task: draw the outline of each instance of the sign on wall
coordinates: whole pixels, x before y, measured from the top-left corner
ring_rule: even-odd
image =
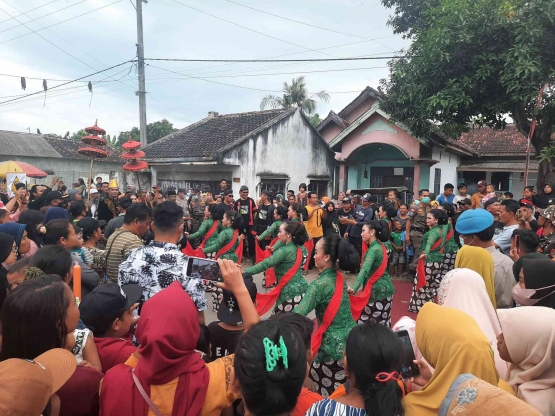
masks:
[[[13,173],[6,173],[6,178],[7,192],[9,197],[12,198],[15,194],[15,190],[16,192],[15,186],[19,183],[27,184],[27,178],[25,173],[15,172],[11,172]]]

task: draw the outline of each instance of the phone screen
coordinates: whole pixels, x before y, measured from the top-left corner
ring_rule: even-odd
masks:
[[[208,281],[222,282],[223,280],[220,268],[217,261],[193,257],[189,257],[189,261],[187,267],[187,275],[193,278],[197,278]]]
[[[400,330],[395,332],[402,343],[403,349],[403,356],[402,363],[401,374],[404,379],[408,379],[415,376],[419,375],[419,370],[417,365],[412,362],[416,359],[414,353],[414,352],[410,338],[408,332],[405,330]]]
[[[514,238],[514,246],[516,249],[517,253],[520,253],[519,244],[519,235],[515,235]]]

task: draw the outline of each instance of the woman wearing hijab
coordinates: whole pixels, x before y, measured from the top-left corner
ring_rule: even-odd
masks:
[[[332,234],[339,234],[339,221],[335,207],[334,203],[330,201],[326,203],[323,210],[322,221],[322,228],[325,236]]]
[[[494,308],[496,308],[496,304],[494,280],[494,276],[493,259],[490,253],[483,248],[479,247],[465,245],[458,251],[455,263],[455,268],[467,268],[472,270],[479,274],[483,278],[489,298]]]
[[[7,279],[8,270],[17,260],[17,249],[14,237],[11,235],[0,231],[0,303],[0,309],[6,297],[8,289],[10,286]]]
[[[519,282],[513,288],[513,297],[520,305],[527,306],[543,306],[555,309],[555,262],[546,258],[542,259],[523,259],[523,266],[518,276]]]
[[[501,357],[510,362],[509,373],[509,383],[516,393],[517,397],[529,404],[545,416],[551,416],[555,414],[555,310],[543,307],[523,307],[499,310],[498,315],[503,332],[498,337],[498,347]]]
[[[115,366],[105,376],[100,396],[100,414],[144,416],[158,412],[164,415],[220,415],[223,409],[231,405],[237,396],[232,390],[229,375],[233,366],[233,356],[226,356],[206,365],[195,348],[200,334],[196,307],[179,282],[175,282],[151,298],[143,305],[139,322],[135,333],[140,345],[137,354],[130,357],[126,363]],[[246,288],[240,270],[230,260],[218,260],[225,284],[217,284],[223,289],[230,290],[235,296],[239,305],[246,329],[259,320],[258,315]],[[153,402],[148,404],[144,396]],[[145,396],[141,392],[143,388]]]
[[[31,242],[31,248],[29,252],[24,257],[30,256],[40,249],[43,245],[42,241],[42,237],[46,231],[46,228],[44,227],[45,215],[36,210],[28,209],[21,214],[18,222],[26,226],[27,235]]]
[[[494,355],[495,363],[500,379],[506,379],[508,366],[507,362],[500,358],[496,345],[496,338],[501,332],[501,328],[495,310],[492,305],[489,298],[484,281],[480,275],[472,270],[463,268],[461,269],[454,269],[446,274],[440,286],[438,293],[438,304],[464,312],[473,318],[489,341]]]
[[[0,225],[0,232],[9,234],[14,237],[17,250],[18,250],[19,255],[24,255],[29,253],[31,249],[31,242],[27,235],[26,226],[22,224],[16,223],[8,223]]]
[[[473,318],[458,310],[428,302],[421,309],[418,315],[416,326],[416,337],[418,346],[425,360],[435,369],[430,379],[426,382],[421,390],[410,393],[404,398],[405,416],[428,416],[437,415],[442,402],[447,395],[450,387],[454,380],[461,374],[470,373],[487,382],[510,392],[513,391],[507,383],[499,380],[492,354],[490,343]],[[426,375],[421,366],[421,374],[420,379],[425,379]]]
[[[52,220],[57,219],[68,219],[69,214],[67,209],[62,208],[58,207],[50,207],[47,211],[45,216],[44,223],[45,225]]]
[[[555,199],[555,185],[553,184],[546,184],[544,187],[542,192],[540,198],[541,203],[540,208],[546,208],[550,205],[554,205]]]
[[[541,414],[531,406],[507,392],[484,381],[471,374],[462,374],[453,382],[447,396],[442,403],[439,412],[438,416],[448,416],[458,414],[464,412],[464,416],[504,416],[508,415],[531,416],[541,416]]]

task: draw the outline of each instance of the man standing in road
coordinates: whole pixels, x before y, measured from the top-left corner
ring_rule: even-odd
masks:
[[[114,218],[118,215],[117,207],[118,203],[119,188],[117,180],[112,179],[109,184],[108,196],[106,196],[100,200],[98,207],[98,220],[103,220],[107,222]]]
[[[482,180],[478,182],[478,192],[472,195],[471,202],[472,200],[472,209],[480,208],[481,206],[482,199],[487,196],[487,182],[484,180]]]
[[[518,228],[517,212],[520,208],[519,202],[514,200],[503,200],[501,203],[500,220],[504,225],[502,232],[494,237],[493,240],[494,246],[509,257],[513,231]]]
[[[435,199],[440,203],[440,205],[447,203],[453,204],[453,201],[455,197],[454,192],[454,186],[450,183],[448,183],[444,185],[444,192]]]
[[[308,202],[306,209],[308,215],[307,219],[304,223],[307,232],[312,239],[315,247],[317,243],[323,235],[322,222],[322,207],[318,203],[318,196],[316,192],[309,191],[307,195]],[[310,258],[309,269],[314,269],[314,248],[310,254],[309,252]]]
[[[338,212],[338,216],[340,224],[339,229],[340,227],[340,234],[343,238],[346,233],[347,228],[353,218],[354,212],[352,208],[351,202],[349,198],[343,198],[341,201],[341,207]]]
[[[374,210],[371,205],[376,202],[377,198],[366,193],[362,198],[362,205],[356,206],[354,214],[344,234],[344,238],[348,238],[349,242],[353,245],[361,257],[362,259],[362,228],[365,223],[374,219]]]
[[[223,194],[227,189],[228,191],[227,181],[226,179],[222,179],[219,184],[220,188],[219,193],[218,191],[217,195],[223,195]]]
[[[254,255],[254,235],[251,233],[254,222],[254,216],[257,209],[255,201],[249,197],[249,188],[243,184],[240,189],[240,198],[235,203],[235,209],[243,218],[243,228],[239,231],[247,237],[243,240],[246,248],[248,243],[248,250],[244,250],[249,256]]]
[[[224,209],[224,211],[235,211],[235,207],[233,201],[233,191],[231,190],[227,190],[222,193],[223,199],[221,205]]]

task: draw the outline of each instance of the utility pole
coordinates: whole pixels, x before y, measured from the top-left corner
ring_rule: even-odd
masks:
[[[145,73],[144,62],[143,24],[142,15],[142,5],[143,1],[147,4],[146,0],[136,0],[137,24],[137,51],[138,65],[139,85],[139,89],[136,93],[139,97],[140,132],[140,142],[143,147],[147,145],[147,130],[146,107]]]

